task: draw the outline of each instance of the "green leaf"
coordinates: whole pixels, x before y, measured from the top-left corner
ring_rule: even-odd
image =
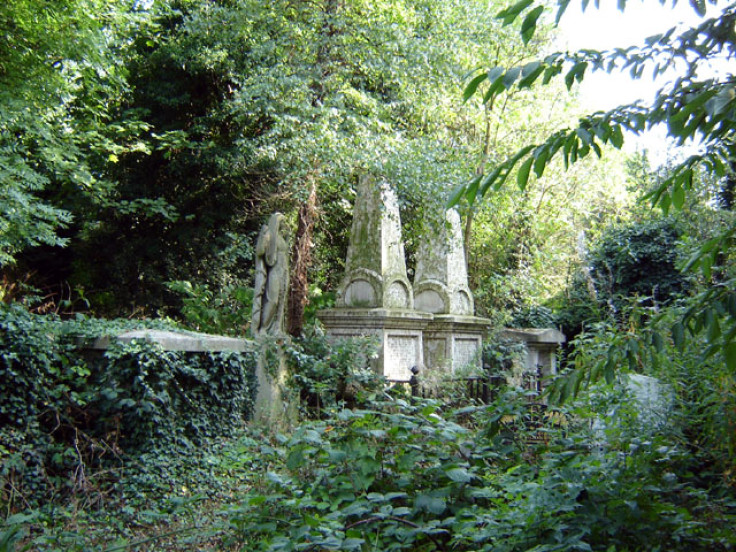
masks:
[[[698,15],[702,17],[706,15],[706,5],[705,0],[690,0],[691,7],[695,10]]]
[[[610,141],[616,149],[621,149],[623,145],[624,141],[623,133],[620,125],[613,124],[611,127]]]
[[[534,171],[536,176],[540,178],[545,170],[549,155],[549,151],[546,147],[538,148],[534,155]]]
[[[472,79],[465,89],[463,95],[464,101],[466,101],[475,94],[479,85],[485,80],[489,78],[489,73],[483,72]]]
[[[569,6],[570,0],[558,0],[558,10],[555,19],[555,24],[559,24],[562,17]],[[583,9],[584,12],[587,1],[588,0],[584,0]]]
[[[684,328],[681,322],[676,322],[672,327],[672,336],[674,344],[678,349],[682,350],[684,346],[685,339],[684,334]]]
[[[529,88],[545,70],[544,66],[540,61],[536,61],[527,64],[522,67],[521,76],[522,77],[518,84],[518,88]]]
[[[506,89],[510,89],[521,73],[521,67],[513,67],[507,71],[503,78],[503,84]]]
[[[672,190],[672,205],[678,210],[682,210],[685,200],[685,191],[682,186],[678,185]]]
[[[657,352],[662,352],[664,348],[665,343],[663,338],[661,334],[655,331],[652,335],[652,344],[654,348]]]
[[[534,157],[529,157],[520,167],[517,174],[517,184],[521,190],[525,189],[527,185],[530,173],[531,166],[534,161]]]
[[[469,184],[465,192],[465,197],[468,204],[472,205],[476,198],[480,182],[482,178],[482,175],[480,175],[473,179]]]
[[[415,499],[414,504],[417,509],[422,510],[435,515],[440,515],[446,510],[446,504],[444,498],[438,497],[424,494],[426,495],[420,495]]]
[[[489,72],[489,77],[490,85],[483,98],[483,102],[486,103],[492,99],[496,95],[504,89],[505,70],[500,67],[496,67]]]
[[[736,373],[736,342],[731,342],[726,344],[723,350],[723,355],[725,359],[728,370],[732,373]]]
[[[447,202],[447,207],[450,208],[456,206],[460,200],[465,194],[468,186],[472,185],[472,180],[471,183],[463,184],[457,186],[450,196]],[[474,180],[481,178],[482,177],[476,177]]]
[[[537,22],[544,9],[544,6],[536,6],[525,18],[521,27],[521,32],[522,40],[525,44],[529,42],[535,33]]]
[[[530,6],[533,2],[533,0],[521,0],[515,4],[503,10],[497,14],[496,19],[503,19],[503,25],[506,26],[514,22],[519,15],[523,11]]]
[[[466,468],[457,467],[445,471],[446,475],[453,481],[460,483],[467,483],[473,480],[473,475],[468,472]]]

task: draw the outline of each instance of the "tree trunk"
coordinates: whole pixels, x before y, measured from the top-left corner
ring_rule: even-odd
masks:
[[[297,337],[302,333],[304,322],[304,311],[308,301],[308,271],[312,260],[311,251],[313,244],[313,234],[316,217],[317,191],[316,180],[311,179],[309,197],[299,208],[296,234],[291,255],[291,273],[289,291],[287,332],[291,335]]]

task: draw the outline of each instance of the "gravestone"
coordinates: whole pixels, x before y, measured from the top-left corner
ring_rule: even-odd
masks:
[[[409,381],[412,367],[424,365],[422,332],[433,315],[413,310],[413,294],[406,270],[397,196],[387,183],[366,175],[360,179],[356,195],[351,233],[344,278],[338,290],[336,308],[319,311],[317,315],[331,338],[366,336],[375,337],[381,343],[376,369],[389,380]]]
[[[455,209],[446,211],[444,220],[426,222],[418,253],[414,284],[414,303],[417,310],[430,313],[434,316],[424,332],[424,357],[428,369],[456,371],[462,369],[480,369],[482,365],[482,342],[490,327],[490,320],[474,316],[474,303],[472,293],[469,289],[460,218]]]

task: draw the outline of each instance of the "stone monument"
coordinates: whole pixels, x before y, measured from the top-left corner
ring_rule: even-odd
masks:
[[[529,328],[525,329],[513,328],[505,328],[502,333],[502,337],[523,343],[526,350],[522,378],[532,382],[536,391],[541,391],[551,377],[557,373],[557,351],[566,339],[564,334],[554,328]]]
[[[370,177],[363,177],[359,183],[354,210],[350,244],[349,245],[344,278],[337,292],[337,306],[345,308],[368,308],[411,309],[413,305],[411,285],[407,277],[404,248],[401,232],[398,202],[394,192],[384,181],[379,183]]]
[[[288,245],[283,235],[285,217],[280,213],[274,213],[270,218],[268,224],[262,226],[255,248],[255,276],[251,331],[254,337],[265,334],[270,335],[279,335],[284,333],[284,317],[288,283]]]
[[[425,227],[424,238],[420,243],[417,259],[414,284],[414,301],[417,309],[435,314],[451,314],[472,316],[474,312],[473,298],[469,288],[467,274],[460,217],[456,210],[452,209],[446,212],[445,221],[428,221]]]
[[[381,343],[377,370],[389,380],[410,381],[412,368],[424,366],[422,332],[432,318],[431,314],[413,310],[413,291],[407,276],[397,197],[389,185],[370,176],[365,176],[360,179],[357,191],[345,274],[337,294],[336,308],[323,310],[316,314],[332,338],[366,336],[375,337]]]
[[[463,368],[482,368],[482,341],[490,328],[491,320],[474,317],[474,303],[472,294],[469,288],[459,213],[453,209],[447,211],[443,220],[426,220],[423,238],[419,248],[414,284],[414,303],[417,310],[430,313],[434,316],[424,332],[424,357],[428,369],[456,371]]]
[[[276,429],[289,420],[288,405],[284,398],[287,375],[286,363],[280,348],[281,342],[285,337],[285,308],[287,297],[289,270],[288,266],[289,248],[284,234],[285,228],[285,217],[280,213],[273,213],[269,219],[268,223],[262,226],[255,248],[255,274],[251,332],[261,348],[256,370],[258,385],[254,415],[255,421]],[[275,347],[275,354],[267,355],[266,350]],[[265,361],[268,355],[270,362]]]

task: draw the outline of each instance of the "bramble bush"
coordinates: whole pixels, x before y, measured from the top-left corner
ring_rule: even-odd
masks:
[[[259,449],[250,492],[227,510],[229,524],[223,544],[242,550],[263,551],[328,550],[352,551],[385,550],[439,551],[614,550],[727,550],[736,543],[731,530],[735,515],[726,501],[718,500],[692,484],[692,475],[682,470],[690,452],[677,446],[666,432],[649,440],[638,437],[636,427],[606,422],[617,430],[606,436],[605,444],[590,430],[591,413],[584,404],[548,412],[534,427],[523,424],[528,408],[524,394],[510,389],[490,405],[448,409],[437,400],[395,400],[371,403],[370,408],[337,410],[328,419],[304,423],[295,432]],[[631,400],[622,393],[618,405]]]
[[[16,304],[0,306],[0,431],[0,503],[5,513],[73,499],[83,505],[99,507],[116,486],[130,496],[165,493],[185,471],[186,462],[207,450],[208,445],[240,428],[251,411],[255,389],[255,353],[185,353],[164,351],[154,344],[142,341],[113,346],[102,355],[81,351],[78,339],[118,334],[123,323],[83,319],[63,322],[55,318],[33,315]]]

